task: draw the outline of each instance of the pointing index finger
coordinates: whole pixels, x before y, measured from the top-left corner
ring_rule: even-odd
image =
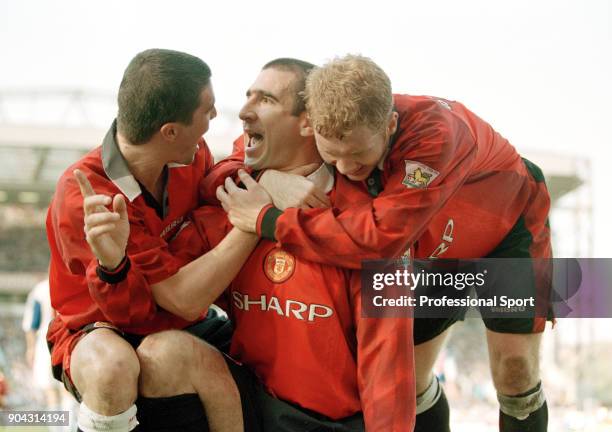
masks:
[[[89,181],[84,173],[78,169],[73,170],[73,174],[76,179],[80,189],[81,193],[84,198],[95,195],[95,192],[92,187]]]

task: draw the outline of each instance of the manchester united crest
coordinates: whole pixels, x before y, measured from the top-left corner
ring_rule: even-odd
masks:
[[[264,262],[264,272],[270,281],[277,283],[281,283],[289,279],[295,271],[295,257],[291,254],[281,249],[275,248],[270,251],[266,256]]]

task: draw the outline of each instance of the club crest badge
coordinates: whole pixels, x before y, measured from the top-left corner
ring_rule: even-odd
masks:
[[[274,283],[281,283],[289,279],[293,275],[295,268],[295,257],[291,254],[281,249],[275,248],[270,251],[266,256],[264,262],[264,272],[268,279]]]
[[[405,160],[405,165],[406,175],[402,182],[406,187],[413,188],[425,188],[434,180],[439,176],[439,172],[419,162],[407,160]]]

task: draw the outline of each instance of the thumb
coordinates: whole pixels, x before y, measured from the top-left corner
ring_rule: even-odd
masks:
[[[118,213],[120,217],[120,219],[125,220],[123,219],[128,220],[127,209],[127,204],[126,204],[124,196],[121,194],[116,194],[113,199],[113,208],[114,212]]]

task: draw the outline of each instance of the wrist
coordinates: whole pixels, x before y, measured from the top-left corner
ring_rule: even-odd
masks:
[[[276,223],[277,219],[281,216],[283,212],[277,208],[272,205],[274,204],[268,204],[262,208],[258,216],[256,223],[256,233],[261,237],[272,241],[276,241],[275,235]]]
[[[99,260],[98,261],[99,267],[100,267],[105,271],[111,273],[115,272],[124,262],[126,259],[126,255],[123,255],[119,261],[103,262]]]
[[[131,266],[129,258],[125,255],[120,263],[113,269],[109,270],[100,263],[99,264],[96,269],[96,274],[98,275],[99,279],[106,283],[112,284],[116,284],[123,281],[126,278]]]

